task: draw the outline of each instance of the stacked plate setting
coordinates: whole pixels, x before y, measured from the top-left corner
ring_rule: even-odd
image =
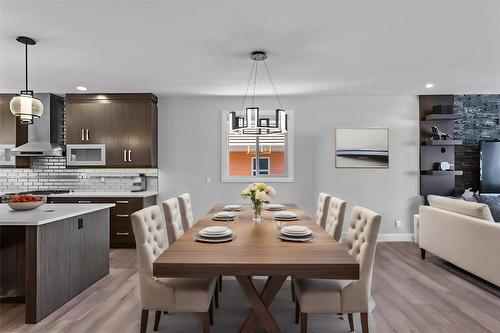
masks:
[[[223,226],[211,226],[203,229],[196,233],[193,237],[195,241],[214,243],[227,242],[232,240],[237,236],[230,228]]]
[[[316,238],[316,234],[311,231],[308,227],[302,226],[295,225],[291,226],[287,226],[283,227],[278,235],[278,238],[289,241],[294,241],[303,242],[310,241]]]
[[[292,212],[286,211],[282,211],[274,213],[274,220],[281,221],[294,221],[299,220],[299,219],[298,215]]]
[[[238,204],[228,204],[230,205],[226,205],[224,208],[225,211],[240,211],[242,210],[242,206]]]
[[[286,207],[284,205],[280,204],[271,204],[271,203],[266,205],[265,209],[271,211],[281,211],[286,210]]]
[[[225,222],[230,221],[234,221],[237,217],[237,213],[230,211],[225,211],[221,212],[215,213],[212,219],[215,221],[223,221]]]

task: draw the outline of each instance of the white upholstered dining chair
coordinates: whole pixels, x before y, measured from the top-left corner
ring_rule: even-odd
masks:
[[[328,209],[326,215],[325,229],[336,241],[340,241],[342,231],[346,205],[346,201],[332,196],[329,201]]]
[[[318,197],[317,206],[315,217],[315,223],[319,225],[323,228],[325,228],[326,218],[328,211],[329,201],[331,197],[328,193],[321,192]]]
[[[183,227],[182,233],[190,229],[194,226],[194,216],[192,210],[191,199],[189,193],[184,193],[177,197],[181,217],[182,225],[182,229]],[[166,209],[172,211],[175,209],[171,208],[174,202],[170,202],[170,204],[167,204],[167,208],[165,208],[165,204],[168,200],[164,202],[164,211],[165,215],[167,214]],[[218,291],[222,291],[222,276],[219,276],[218,281]],[[218,309],[218,305],[219,307],[218,300],[218,294],[216,290],[215,304]],[[173,216],[175,214],[169,214]],[[176,237],[175,241],[179,237]],[[168,221],[167,224],[168,227]]]
[[[160,322],[161,312],[192,312],[201,314],[203,327],[203,333],[209,333],[209,323],[213,323],[213,308],[212,303],[216,282],[216,278],[158,278],[153,275],[153,262],[160,254],[168,248],[167,232],[166,227],[161,215],[160,206],[155,205],[143,209],[132,214],[131,219],[136,242],[142,312],[140,333],[146,332],[149,314],[149,310],[155,311],[155,317],[154,330],[157,331]]]
[[[177,197],[178,201],[181,215],[182,223],[184,230],[188,230],[193,227],[194,223],[194,218],[192,210],[190,194],[188,193],[184,193]]]
[[[180,209],[179,202],[177,198],[171,198],[162,202],[163,209],[165,218],[169,244],[172,244],[184,234],[184,229]]]
[[[349,252],[360,264],[360,275],[359,280],[342,280],[307,278],[294,278],[293,281],[297,300],[296,305],[296,323],[298,323],[300,313],[300,333],[307,333],[307,314],[312,313],[348,313],[350,329],[354,331],[353,313],[361,313],[362,333],[369,333],[368,316],[370,299],[372,274],[377,238],[381,219],[380,215],[366,208],[356,206],[352,209],[346,243]]]

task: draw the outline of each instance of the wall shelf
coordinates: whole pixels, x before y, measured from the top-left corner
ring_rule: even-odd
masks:
[[[426,140],[428,141],[424,141],[420,144],[424,145],[439,146],[453,146],[462,145],[462,140]]]
[[[432,113],[424,116],[424,121],[439,120],[453,120],[462,118],[462,116],[457,114],[442,114]]]
[[[463,175],[463,171],[459,170],[450,170],[446,171],[440,170],[421,170],[421,174],[423,175],[442,176],[451,176],[451,175],[455,176],[459,176]]]

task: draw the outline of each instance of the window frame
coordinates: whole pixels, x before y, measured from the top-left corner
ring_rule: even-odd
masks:
[[[264,175],[250,176],[229,176],[229,158],[228,121],[228,117],[229,111],[221,111],[221,178],[222,182],[264,182],[287,183],[294,182],[294,113],[291,109],[286,111],[288,118],[288,127],[285,151],[286,174],[283,176]]]
[[[268,176],[270,173],[270,166],[271,160],[269,156],[260,157],[259,155],[259,176],[263,174],[260,174],[261,171],[266,171]],[[256,178],[257,168],[254,169],[254,160],[257,167],[257,158],[256,156],[252,156],[251,159],[251,166],[252,176]],[[267,160],[267,164],[268,168],[264,170],[261,170],[260,167],[260,160],[264,160],[263,159]],[[252,175],[255,173],[255,176]],[[262,175],[266,175],[267,174],[265,174]]]

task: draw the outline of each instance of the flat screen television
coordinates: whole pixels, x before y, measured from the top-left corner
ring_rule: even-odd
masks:
[[[480,193],[500,193],[500,141],[481,141],[480,144]]]

